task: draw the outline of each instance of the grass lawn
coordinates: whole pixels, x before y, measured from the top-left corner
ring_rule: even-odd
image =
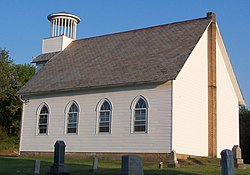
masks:
[[[158,163],[148,162],[144,162],[144,171],[145,175],[175,175],[179,174],[186,175],[217,175],[221,174],[220,170],[219,159],[199,158],[193,158],[191,159],[183,160],[179,161],[182,167],[176,168],[165,168],[162,170],[158,170]],[[28,175],[32,174],[33,170],[34,162],[34,158],[7,157],[6,157],[0,157],[0,175]],[[69,167],[72,175],[92,175],[93,173],[89,171],[92,166],[92,161],[81,160],[83,161],[75,160],[66,160],[65,164]],[[95,174],[102,175],[118,175],[120,172],[121,162],[117,161],[105,161],[99,160],[98,173]],[[52,165],[53,159],[43,158],[36,158],[37,160],[41,160],[41,174],[44,175],[48,172],[51,165]],[[247,165],[247,170],[236,170],[236,175],[250,175],[250,165]]]

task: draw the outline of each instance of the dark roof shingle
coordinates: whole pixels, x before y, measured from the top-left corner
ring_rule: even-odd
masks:
[[[73,41],[65,50],[59,53],[46,63],[46,65],[36,74],[33,77],[24,87],[20,89],[19,94],[29,94],[44,93],[56,91],[64,91],[80,89],[104,87],[126,85],[130,85],[157,82],[164,82],[175,79],[182,67],[204,32],[211,20],[210,18],[202,18],[192,20],[163,25],[113,34]]]
[[[39,56],[35,57],[31,63],[48,62],[47,61],[49,60],[54,56],[60,52],[54,52],[50,53],[40,54]]]

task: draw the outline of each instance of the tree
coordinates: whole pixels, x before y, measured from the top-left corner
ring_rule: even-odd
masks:
[[[13,64],[13,60],[9,57],[9,52],[4,49],[3,51],[0,47],[0,83],[0,100],[3,100],[7,98],[6,93],[7,95],[9,88],[10,90],[11,84],[11,78],[12,80],[11,74],[12,70],[11,69],[11,65]]]
[[[242,156],[245,162],[246,163],[250,163],[250,131],[249,133],[250,125],[250,110],[244,107],[240,109],[240,144],[242,151]]]
[[[9,53],[8,51],[4,49],[0,49],[0,105],[0,126],[7,132],[9,136],[17,135],[19,134],[20,126],[20,122],[22,106],[22,102],[18,96],[16,94],[19,89],[34,75],[35,71],[35,70],[34,66],[27,64],[21,65],[23,64],[14,64],[12,59],[10,58]]]

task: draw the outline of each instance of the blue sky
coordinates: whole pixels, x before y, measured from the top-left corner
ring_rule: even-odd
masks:
[[[77,0],[1,0],[1,7],[0,14],[1,18],[0,33],[0,47],[8,49],[15,63],[30,63],[33,56],[38,56],[41,52],[42,39],[49,37],[50,25],[47,19],[47,15],[51,13],[63,11],[69,12],[78,15],[81,19],[81,23],[78,25],[77,38],[86,38],[94,36],[152,26],[201,17],[205,17],[208,11],[212,11],[216,13],[219,27],[230,58],[236,75],[248,107],[250,107],[250,12],[250,0],[155,0]]]

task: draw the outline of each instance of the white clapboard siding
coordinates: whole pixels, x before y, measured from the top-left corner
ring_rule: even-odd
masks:
[[[53,146],[56,140],[64,140],[66,144],[66,152],[127,152],[150,153],[166,153],[170,152],[171,142],[171,81],[160,85],[150,85],[96,90],[66,93],[59,93],[55,95],[31,96],[29,98],[29,102],[25,105],[25,109],[23,119],[22,133],[20,151],[37,151],[41,152],[46,151],[53,151]],[[140,95],[141,95],[147,99],[149,104],[149,133],[131,133],[131,111],[130,107],[133,99]],[[112,134],[100,134],[96,133],[96,122],[97,118],[96,107],[97,103],[104,98],[109,99],[112,104],[113,109],[112,122]],[[78,134],[65,134],[65,109],[67,104],[72,100],[76,101],[80,108],[80,113],[79,130]],[[37,135],[37,107],[44,102],[49,106],[50,113],[49,122],[49,135]]]
[[[239,110],[238,103],[239,103],[231,80],[228,72],[229,68],[228,66],[232,66],[230,65],[226,65],[227,57],[227,56],[223,54],[222,49],[224,49],[224,47],[221,42],[217,42],[217,48],[216,52],[217,56],[217,60],[216,64],[217,68],[217,156],[220,157],[220,152],[224,149],[231,149],[235,145],[239,145]],[[220,39],[219,37],[221,36],[217,35],[217,38]]]
[[[208,80],[207,67],[207,30],[206,30],[191,54],[177,77],[173,82],[173,148],[177,153],[184,154],[204,156],[207,156],[208,152],[208,93],[207,84]]]

